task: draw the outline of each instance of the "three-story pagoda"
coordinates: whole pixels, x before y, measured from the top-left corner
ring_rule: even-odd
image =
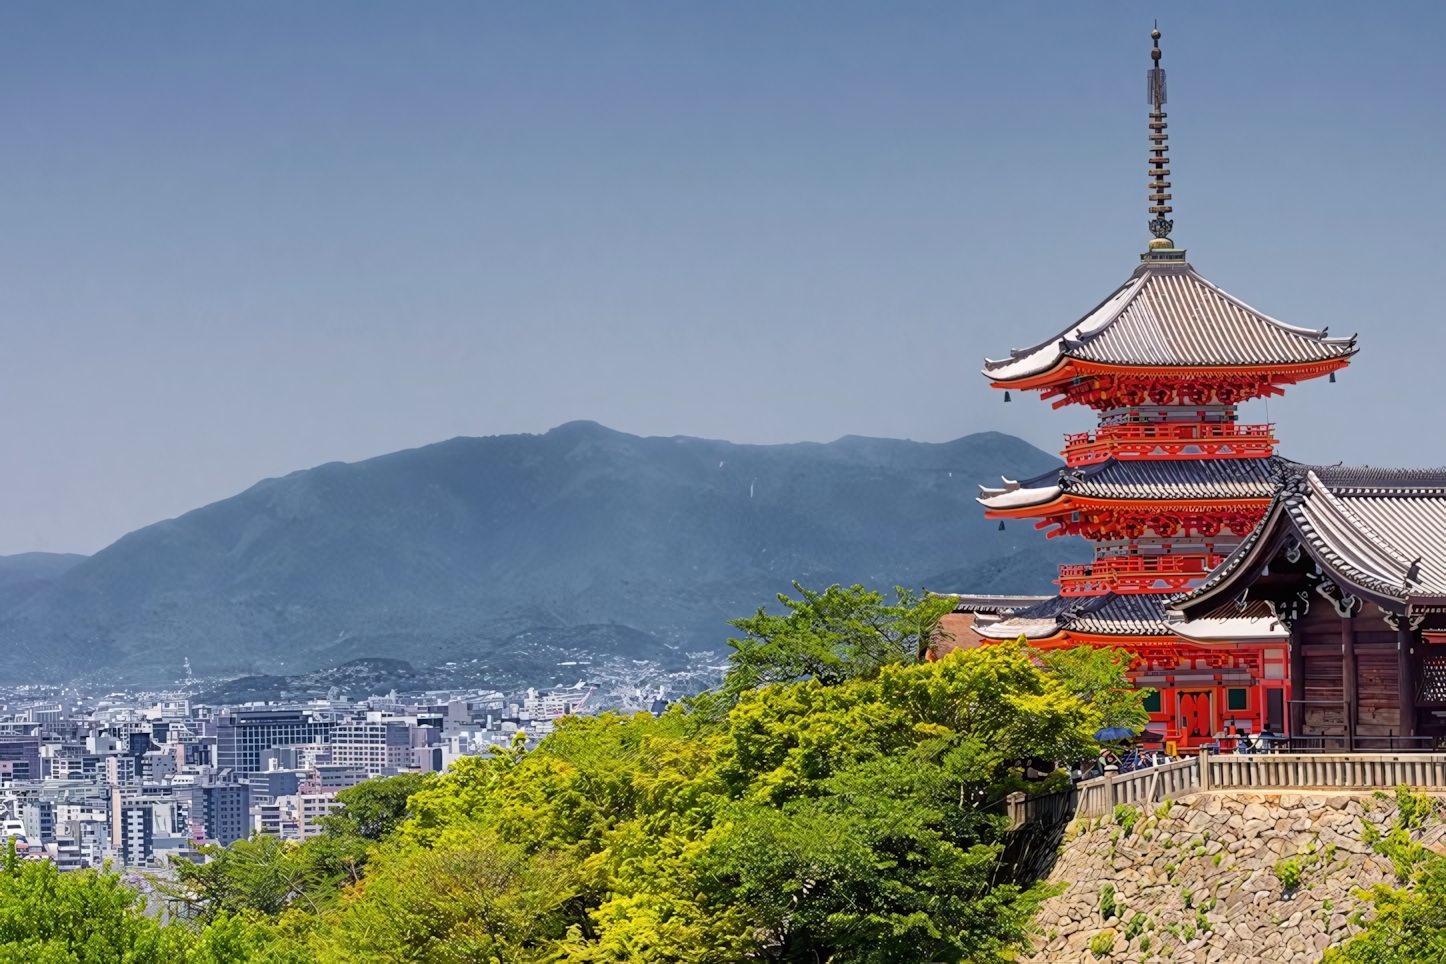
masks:
[[[974,614],[973,631],[986,638],[1026,637],[1035,647],[1087,644],[1125,646],[1137,655],[1131,677],[1158,692],[1148,701],[1154,733],[1189,748],[1233,728],[1282,731],[1288,699],[1286,629],[1263,604],[1229,605],[1186,624],[1167,613],[1166,600],[1194,588],[1260,524],[1276,491],[1283,461],[1276,456],[1273,426],[1240,424],[1237,409],[1242,402],[1284,393],[1285,387],[1343,369],[1356,351],[1355,339],[1287,325],[1258,311],[1202,277],[1172,240],[1165,78],[1156,29],[1147,78],[1151,241],[1131,277],[1079,321],[1044,342],[985,363],[984,374],[1007,394],[1036,390],[1055,407],[1084,404],[1099,413],[1097,428],[1065,437],[1064,469],[980,491],[989,518],[1034,521],[1051,536],[1079,535],[1095,544],[1092,563],[1060,567],[1058,596],[996,605],[984,598],[962,599],[960,610]]]

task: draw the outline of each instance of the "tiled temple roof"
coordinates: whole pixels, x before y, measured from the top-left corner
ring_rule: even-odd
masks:
[[[1103,637],[1132,637],[1179,638],[1198,644],[1245,641],[1278,642],[1289,634],[1262,601],[1251,601],[1242,607],[1229,602],[1188,623],[1170,610],[1171,596],[1157,593],[1125,594],[1108,593],[1100,596],[1052,597],[1028,606],[989,614],[999,616],[994,621],[978,620],[973,631],[986,638],[1044,640],[1064,632]],[[957,611],[986,614],[966,597],[962,597]]]
[[[1005,479],[1005,488],[993,489],[982,486],[979,501],[988,508],[998,509],[1047,504],[1064,493],[1089,498],[1129,500],[1198,500],[1269,499],[1274,495],[1280,460],[1273,457],[1235,459],[1199,459],[1183,460],[1111,459],[1095,465],[1056,470],[1016,484]]]
[[[1170,597],[1158,594],[1121,595],[1108,593],[1100,596],[1050,597],[1031,606],[1004,611],[997,622],[976,624],[976,631],[989,638],[1011,639],[1022,635],[1030,639],[1046,638],[1064,630],[1097,635],[1136,636],[1171,636],[1161,605]],[[960,611],[980,612],[966,602],[961,602]]]
[[[1146,367],[1222,367],[1312,363],[1347,357],[1356,351],[1355,338],[1329,338],[1326,332],[1286,325],[1254,309],[1207,281],[1185,263],[1146,263],[1137,268],[1130,280],[1080,321],[1057,336],[1031,348],[1012,351],[1009,360],[987,360],[982,372],[996,382],[1007,382],[1045,373],[1069,358],[1111,365]]]
[[[956,605],[955,612],[964,612],[995,615],[1016,609],[1025,608],[1036,605],[1054,597],[1044,596],[1031,596],[979,595],[955,595]]]
[[[1278,491],[1263,523],[1197,588],[1176,598],[1176,603],[1188,607],[1193,600],[1216,596],[1242,575],[1259,569],[1264,551],[1289,530],[1320,564],[1333,571],[1333,577],[1369,594],[1404,601],[1419,600],[1438,605],[1446,598],[1446,469],[1388,469],[1284,463]]]

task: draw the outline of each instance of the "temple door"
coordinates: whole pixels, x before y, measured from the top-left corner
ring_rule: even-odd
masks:
[[[1179,722],[1180,732],[1190,738],[1210,738],[1213,734],[1212,691],[1180,692],[1179,697]]]

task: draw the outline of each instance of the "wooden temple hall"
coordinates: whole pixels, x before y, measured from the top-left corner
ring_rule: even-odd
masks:
[[[1239,403],[1282,393],[1303,381],[1334,378],[1357,351],[1356,339],[1279,322],[1205,279],[1171,238],[1166,89],[1157,32],[1147,79],[1150,243],[1130,277],[1083,317],[1043,342],[986,362],[983,372],[1006,395],[1036,392],[1054,406],[1087,405],[1099,416],[1095,430],[1066,436],[1059,470],[981,490],[980,503],[1002,526],[1029,521],[1052,537],[1079,536],[1093,543],[1093,561],[1060,568],[1057,594],[1049,597],[964,596],[941,626],[941,648],[1025,638],[1035,648],[1083,645],[1124,647],[1134,655],[1130,676],[1151,690],[1149,735],[1187,750],[1239,733],[1288,735],[1294,748],[1394,750],[1435,748],[1446,735],[1446,471],[1304,465],[1277,455],[1273,426],[1238,422]]]

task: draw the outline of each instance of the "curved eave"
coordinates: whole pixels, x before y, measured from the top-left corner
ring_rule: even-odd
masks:
[[[1324,551],[1308,525],[1303,528],[1297,503],[1278,498],[1265,518],[1242,544],[1195,589],[1172,598],[1169,604],[1189,622],[1193,614],[1211,610],[1238,595],[1241,588],[1248,588],[1269,564],[1288,539],[1294,537],[1327,578],[1338,585],[1347,587],[1351,593],[1388,611],[1399,612],[1405,610],[1412,597],[1402,590],[1344,563],[1332,553]]]
[[[1007,621],[974,629],[983,637],[998,641],[1012,641],[1022,636],[1032,646],[1045,649],[1084,645],[1096,647],[1177,647],[1183,645],[1196,647],[1237,649],[1280,644],[1288,638],[1288,632],[1279,628],[1272,630],[1263,624],[1270,621],[1252,619],[1228,620],[1208,619],[1200,622],[1210,624],[1194,634],[1185,633],[1182,626],[1170,624],[1158,634],[1141,632],[1137,629],[1116,634],[1089,631],[1061,626],[1051,620],[1018,620],[1011,624]]]
[[[992,489],[991,494],[982,495],[975,500],[987,509],[998,510],[1026,509],[1037,506],[1046,505],[1058,499],[1063,492],[1059,485],[1035,488],[1018,488],[1001,491]]]
[[[1064,629],[1058,634],[1058,638],[1049,640],[1060,645],[1074,646],[1085,645],[1096,647],[1157,647],[1178,642],[1178,637],[1171,633],[1157,635],[1145,634],[1139,632],[1118,635],[1095,633],[1076,630]]]
[[[973,631],[982,637],[999,641],[1013,641],[1023,636],[1029,643],[1044,642],[1054,638],[1060,634],[1060,627],[1054,619],[1047,620],[1022,620],[1012,623],[1005,621],[988,625],[976,625]]]
[[[1169,623],[1172,632],[1188,641],[1205,645],[1228,642],[1264,644],[1285,642],[1289,637],[1289,632],[1276,620],[1269,618],[1243,617],[1237,618],[1207,618],[1189,622]]]
[[[1273,380],[1291,384],[1323,376],[1347,367],[1351,358],[1359,349],[1353,346],[1338,356],[1320,361],[1251,365],[1166,365],[1162,364],[1134,365],[1106,363],[1077,358],[1065,353],[1047,370],[1014,378],[996,378],[986,367],[981,373],[991,379],[991,387],[1020,390],[1047,389],[1075,379],[1101,375],[1131,374],[1141,376],[1164,372],[1176,377],[1191,378],[1226,377],[1243,374],[1270,374]]]
[[[1042,371],[1025,373],[1015,378],[998,378],[987,367],[980,372],[991,380],[991,387],[1027,389],[1038,387],[1044,387],[1062,380],[1074,377],[1074,365],[1080,361],[1062,353],[1056,359],[1054,363]]]
[[[1291,527],[1299,538],[1303,549],[1334,582],[1348,586],[1357,594],[1378,602],[1390,601],[1398,606],[1404,604],[1409,590],[1404,586],[1392,583],[1362,569],[1341,555],[1331,544],[1330,537],[1320,532],[1299,503],[1286,506]],[[1379,548],[1385,552],[1394,552],[1382,543]],[[1366,530],[1366,536],[1374,541],[1376,536]]]
[[[1062,493],[1055,498],[1035,504],[994,508],[982,498],[977,500],[986,507],[985,517],[992,519],[1023,519],[1055,515],[1093,508],[1125,508],[1147,503],[1152,511],[1195,512],[1255,508],[1268,504],[1270,500],[1265,498],[1224,497],[1217,499],[1202,498],[1190,499],[1153,499],[1142,496],[1111,499],[1078,496]]]
[[[1189,621],[1192,612],[1211,611],[1232,596],[1235,586],[1243,581],[1248,585],[1255,579],[1275,555],[1284,539],[1278,520],[1285,512],[1284,502],[1277,496],[1263,519],[1234,552],[1212,571],[1201,585],[1185,593],[1172,597],[1168,605]]]

